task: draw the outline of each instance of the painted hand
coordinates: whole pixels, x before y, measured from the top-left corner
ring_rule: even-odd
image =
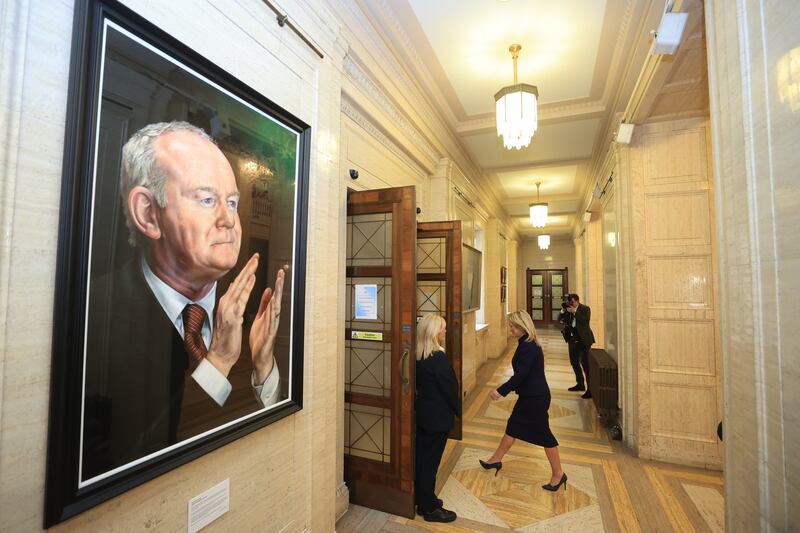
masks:
[[[254,254],[228,288],[225,294],[220,299],[216,309],[214,327],[211,343],[206,359],[213,365],[226,377],[240,356],[241,350],[243,314],[255,281],[255,273],[258,263],[258,254]]]
[[[251,350],[253,364],[256,374],[256,383],[263,383],[269,375],[274,365],[273,351],[277,336],[280,317],[282,295],[285,275],[285,271],[282,267],[277,273],[274,290],[268,287],[262,295],[257,314],[250,331],[249,341]]]

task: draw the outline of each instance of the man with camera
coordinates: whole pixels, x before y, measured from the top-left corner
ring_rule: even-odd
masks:
[[[562,311],[558,318],[565,326],[562,332],[568,344],[570,361],[576,377],[576,385],[567,389],[571,391],[587,391],[580,397],[587,399],[592,397],[591,392],[588,388],[589,372],[589,351],[591,346],[595,341],[590,325],[591,309],[587,306],[580,303],[579,296],[575,293],[567,295],[567,302],[562,305]],[[584,380],[584,373],[587,378]]]

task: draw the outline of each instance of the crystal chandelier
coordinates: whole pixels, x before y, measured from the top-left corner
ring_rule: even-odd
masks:
[[[537,242],[538,240],[538,247],[542,250],[546,250],[549,248],[550,244],[550,235],[548,234],[540,234],[542,235],[538,235]]]
[[[548,204],[539,202],[539,190],[541,182],[537,182],[537,203],[529,204],[530,213],[530,219],[531,223],[534,228],[543,228],[546,224],[548,213]]]
[[[518,44],[513,44],[508,48],[512,55],[514,68],[514,84],[504,87],[495,94],[496,108],[496,124],[498,136],[502,136],[505,149],[519,149],[529,146],[531,139],[537,128],[537,110],[538,88],[535,86],[518,82],[517,69],[517,60],[522,46]]]

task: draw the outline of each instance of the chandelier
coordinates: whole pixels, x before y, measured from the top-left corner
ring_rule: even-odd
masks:
[[[512,55],[514,68],[514,84],[502,88],[495,94],[496,108],[496,124],[498,136],[502,136],[505,149],[519,149],[529,146],[531,139],[537,128],[537,110],[538,88],[535,86],[518,82],[517,69],[517,60],[522,46],[518,44],[513,44],[508,48]]]
[[[531,224],[534,228],[541,228],[545,227],[548,215],[548,204],[539,202],[539,190],[541,182],[536,182],[537,190],[537,203],[529,204],[529,212]]]
[[[547,250],[549,248],[550,244],[550,235],[548,234],[540,234],[542,235],[538,235],[537,242],[538,240],[538,245],[539,249],[543,250]]]

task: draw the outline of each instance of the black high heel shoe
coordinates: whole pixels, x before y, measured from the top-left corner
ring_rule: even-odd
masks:
[[[482,461],[484,460],[479,460],[480,465],[486,470],[495,469],[495,477],[496,477],[502,467],[502,462],[500,461],[493,463],[489,463]]]
[[[557,491],[563,484],[565,491],[566,489],[567,476],[564,472],[558,484],[554,485],[549,484],[542,485],[542,488],[549,491],[553,492]]]

